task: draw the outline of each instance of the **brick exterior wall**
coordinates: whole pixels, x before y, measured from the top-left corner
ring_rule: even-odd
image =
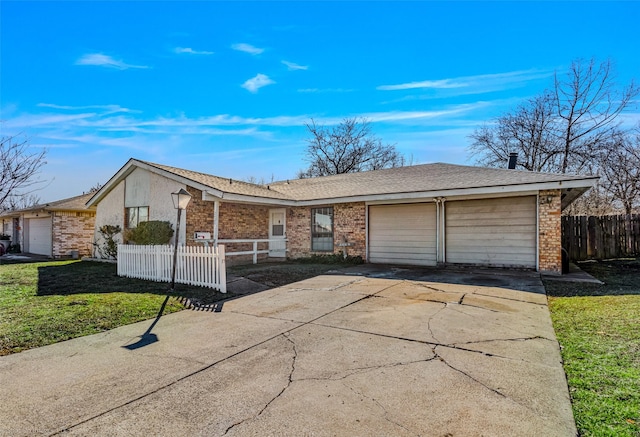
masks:
[[[269,213],[270,207],[220,202],[219,209],[218,239],[269,239]],[[194,232],[211,232],[213,238],[214,216],[214,201],[202,201],[202,192],[192,187],[187,187],[187,191],[193,196],[187,208],[186,240],[188,245],[200,244],[193,239]],[[248,251],[253,249],[252,243],[225,243],[226,252]],[[252,263],[252,255],[227,256],[227,265],[246,263]],[[258,250],[268,250],[268,243],[259,243]],[[260,260],[268,259],[268,254],[262,254],[258,256]]]
[[[96,215],[95,212],[70,212],[60,211],[53,214],[53,241],[52,254],[54,258],[66,257],[70,256],[70,251],[77,250],[80,257],[92,255],[95,220]]]
[[[202,191],[196,189],[192,187],[187,186],[187,191],[193,196],[186,209],[186,239],[187,245],[191,245],[196,244],[193,237],[195,232],[211,232],[213,238],[214,214],[214,203],[210,201],[206,201],[202,200]]]
[[[336,245],[345,241],[353,244],[347,248],[347,254],[353,256],[360,256],[366,260],[366,205],[362,202],[329,205],[334,207],[334,248],[333,253],[342,253],[342,247]],[[327,252],[311,252],[311,207],[294,207],[287,210],[287,234],[289,251],[288,256],[292,258],[298,258],[307,257],[314,254],[327,254]]]
[[[560,274],[562,265],[561,238],[561,194],[560,190],[544,190],[539,192],[538,203],[539,231],[539,270],[541,271]]]

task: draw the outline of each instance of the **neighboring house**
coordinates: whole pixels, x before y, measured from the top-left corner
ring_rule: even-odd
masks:
[[[57,258],[76,256],[89,256],[92,252],[96,207],[86,207],[86,203],[94,194],[90,193],[74,197],[38,205],[19,210],[3,212],[0,216],[4,233],[10,236],[13,244],[19,244],[22,252]]]
[[[132,228],[140,220],[169,220],[175,227],[176,213],[169,194],[183,187],[194,196],[181,223],[179,241],[190,245],[203,243],[196,240],[196,233],[206,233],[212,241],[246,239],[286,239],[286,256],[296,258],[317,254],[347,253],[373,263],[420,265],[458,264],[528,268],[551,272],[561,272],[561,211],[596,183],[597,177],[537,173],[518,170],[485,168],[437,163],[258,185],[153,163],[130,159],[86,204],[97,209],[96,228],[106,224]],[[238,243],[227,245],[227,252],[239,249]],[[285,252],[273,249],[271,256],[284,256]]]

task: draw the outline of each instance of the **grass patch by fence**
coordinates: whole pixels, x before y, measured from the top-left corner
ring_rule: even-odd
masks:
[[[622,436],[637,437],[640,433],[640,260],[614,260],[580,264],[582,268],[603,281],[604,285],[553,282],[549,281],[545,284],[549,297],[549,305],[556,334],[562,348],[562,355],[568,380],[574,414],[580,436]]]
[[[50,262],[0,265],[0,356],[69,339],[108,330],[120,326],[156,317],[168,293],[168,284],[117,277],[115,264],[80,261],[54,261]],[[183,297],[194,298],[206,304],[229,296],[199,287],[179,286],[175,297],[169,300],[162,314],[166,314],[184,309]]]

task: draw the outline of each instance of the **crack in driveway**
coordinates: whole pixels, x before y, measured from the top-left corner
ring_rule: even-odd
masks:
[[[233,424],[226,429],[223,435],[228,434],[233,428],[249,421],[254,420],[261,416],[268,408],[271,404],[284,394],[285,391],[290,387],[293,382],[293,374],[296,368],[296,362],[298,354],[295,342],[290,338],[290,332],[282,333],[282,337],[292,344],[292,356],[291,369],[288,375],[288,379],[286,384],[279,393],[269,400],[259,412],[252,417],[248,417]]]
[[[357,395],[367,399],[376,404],[383,412],[383,419],[392,424],[405,430],[406,431],[411,433],[417,436],[420,436],[420,434],[413,431],[408,428],[404,425],[390,418],[388,410],[376,399],[368,396],[360,391],[356,390],[355,388],[348,385],[343,381],[342,384],[343,385]]]
[[[494,316],[490,313],[505,313],[498,310],[474,304],[472,297],[474,295],[519,302],[539,306],[547,306],[544,304],[506,297],[489,295],[475,291],[471,292],[454,294],[450,302],[445,302],[441,300],[404,297],[401,299],[438,303],[440,307],[425,305],[429,310],[427,315],[422,312],[422,306],[415,306],[418,316],[412,313],[406,315],[414,317],[421,329],[411,330],[403,322],[404,316],[400,314],[390,314],[394,322],[389,326],[378,322],[375,328],[364,327],[360,329],[330,325],[332,318],[321,320],[329,315],[347,309],[345,313],[338,316],[339,323],[344,323],[348,326],[357,326],[350,321],[360,316],[351,316],[348,312],[359,312],[362,307],[356,305],[366,299],[394,297],[392,292],[390,296],[378,295],[399,284],[395,283],[374,293],[363,295],[354,291],[354,296],[346,299],[344,297],[336,301],[323,302],[321,306],[315,307],[302,300],[296,301],[304,309],[303,313],[289,312],[290,317],[307,318],[303,321],[269,315],[252,314],[225,308],[226,313],[244,314],[258,318],[271,319],[282,321],[293,322],[293,325],[277,325],[280,332],[271,335],[272,331],[268,334],[269,338],[249,345],[214,362],[209,363],[169,356],[163,358],[182,359],[187,362],[194,362],[203,366],[188,374],[168,382],[161,386],[139,395],[135,392],[129,393],[135,398],[125,401],[114,407],[109,407],[108,403],[103,406],[104,410],[87,419],[74,419],[79,421],[51,435],[60,434],[105,415],[122,408],[131,407],[144,399],[212,368],[243,353],[259,347],[267,348],[272,347],[264,344],[277,339],[277,345],[282,354],[277,359],[279,372],[269,375],[269,381],[274,382],[269,387],[269,391],[261,393],[256,404],[249,405],[249,410],[241,413],[245,418],[240,419],[238,412],[233,416],[227,418],[219,431],[225,434],[240,434],[246,427],[261,426],[266,422],[270,423],[274,416],[278,414],[298,389],[305,389],[313,384],[298,386],[293,383],[309,381],[338,381],[339,383],[331,386],[339,388],[341,384],[360,397],[368,400],[363,407],[374,413],[378,407],[383,414],[378,414],[382,419],[397,427],[397,433],[401,429],[408,433],[419,435],[416,431],[409,429],[410,423],[402,423],[403,413],[396,414],[395,407],[385,396],[367,385],[368,373],[378,371],[382,374],[388,373],[401,378],[405,370],[386,372],[382,369],[387,369],[404,366],[416,365],[418,366],[406,372],[422,371],[423,367],[419,363],[428,363],[434,361],[437,363],[424,365],[424,369],[437,369],[449,377],[459,380],[466,379],[471,382],[464,383],[470,387],[479,385],[473,389],[473,393],[478,393],[484,396],[494,397],[493,395],[506,399],[510,402],[531,411],[536,411],[529,406],[518,402],[520,391],[510,392],[511,386],[502,387],[502,380],[496,379],[481,372],[479,374],[475,367],[467,367],[467,365],[480,357],[467,354],[478,354],[488,357],[495,357],[497,360],[481,360],[490,367],[497,363],[504,363],[497,359],[514,360],[519,360],[513,357],[508,357],[468,348],[475,344],[486,344],[492,342],[522,342],[538,340],[556,341],[539,335],[527,336],[528,332],[524,328],[521,333],[509,325],[513,317],[509,316],[504,318]],[[310,377],[295,377],[304,375],[307,370],[304,365],[306,356],[302,337],[297,336],[295,330],[309,325],[317,326],[337,330],[341,330],[402,341],[417,343],[426,345],[433,355],[427,357],[427,353],[415,355],[401,355],[397,357],[387,357],[383,360],[378,359],[357,361],[350,361],[342,366],[340,371],[335,371],[330,367],[323,367],[322,371],[317,373],[318,377],[313,377],[313,365],[311,369]],[[455,336],[450,338],[459,339],[497,336],[499,332],[504,336],[515,335],[510,338],[493,338],[481,340],[466,341],[447,344],[433,334],[438,331],[440,337],[449,338],[449,334],[442,334],[441,330],[445,329],[452,320],[456,323],[462,318],[455,313],[482,320],[486,319],[491,322],[487,332],[483,331],[483,335],[476,335],[469,329],[472,334],[463,337]],[[353,281],[346,282],[334,287],[316,288],[287,288],[286,293],[308,290],[316,291],[346,289],[350,285],[359,283],[363,280],[359,278]],[[511,355],[510,346],[501,346],[499,347],[478,347],[478,349],[494,350]],[[440,293],[446,293],[450,295],[455,292],[442,290],[429,286],[418,284],[412,284]],[[430,338],[425,340],[404,337],[404,335],[426,336],[425,321]],[[517,305],[518,309],[525,308],[520,315],[527,314],[523,311],[536,308],[522,305]],[[393,347],[408,348],[410,346],[389,342]],[[463,310],[465,306],[482,309],[488,311]],[[391,335],[378,332],[371,332],[367,329],[377,329],[381,331],[391,332]],[[380,305],[384,308],[386,303],[368,305],[376,310]],[[392,361],[384,364],[374,365],[366,365],[382,361]],[[330,310],[325,308],[330,304],[340,307]],[[345,368],[350,365],[365,364],[361,367]],[[280,295],[274,294],[266,297],[273,300]],[[402,313],[401,309],[389,304],[389,307]],[[452,349],[467,353],[453,354]],[[395,330],[399,325],[399,335],[393,335]],[[273,301],[278,309],[278,304],[282,305],[284,303]],[[442,312],[449,307],[453,312]],[[317,285],[325,285],[328,283],[320,281]],[[487,395],[483,390],[488,390],[491,394]],[[527,349],[527,345],[517,349]],[[352,399],[351,395],[344,399]],[[236,422],[229,426],[230,421]],[[435,298],[435,293],[429,293]],[[250,341],[256,341],[251,336]],[[450,358],[451,363],[444,358]],[[504,328],[511,329],[504,332]],[[337,338],[344,338],[339,334]],[[242,342],[246,345],[250,342]],[[407,361],[401,361],[403,357]],[[464,378],[455,375],[463,375]],[[347,304],[343,302],[350,300]],[[438,361],[443,362],[441,366]],[[147,356],[154,356],[152,353]],[[543,345],[541,343],[535,347]],[[264,368],[259,371],[264,372]],[[374,397],[378,396],[380,400]],[[357,376],[365,374],[361,377]]]
[[[306,325],[311,324],[316,320],[355,304],[373,295],[367,295],[359,298],[338,308],[327,312],[307,322],[299,322],[300,324],[268,338],[229,355],[179,378],[147,392],[91,416],[64,427],[50,434],[50,436],[60,435],[71,430],[115,411],[131,405],[142,400],[167,389],[185,380],[208,370],[241,354],[264,344],[282,335],[287,334],[296,329]],[[360,279],[349,282],[350,284],[363,280]],[[380,293],[390,287],[387,287],[374,294]]]

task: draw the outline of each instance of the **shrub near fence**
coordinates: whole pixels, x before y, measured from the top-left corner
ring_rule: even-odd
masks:
[[[568,253],[571,260],[577,261],[589,259],[606,259],[640,255],[640,213],[630,215],[592,216],[562,216],[562,246]]]
[[[184,284],[214,288],[226,294],[226,280],[225,251],[223,245],[209,247],[197,246],[178,246],[175,282]],[[167,245],[126,245],[120,244],[118,248],[117,271],[119,276],[163,282],[170,282],[173,263],[174,247]]]

